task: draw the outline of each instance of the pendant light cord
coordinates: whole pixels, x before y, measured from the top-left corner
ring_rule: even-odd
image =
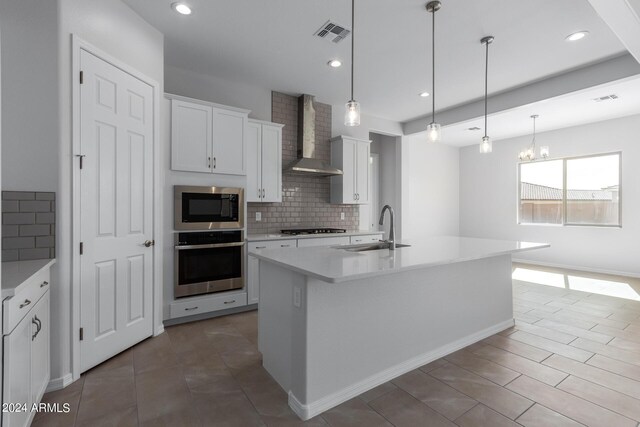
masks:
[[[488,74],[489,52],[489,41],[485,41],[486,47],[486,51],[485,74],[485,91],[484,108],[485,112],[484,123],[485,135],[483,136],[487,137],[487,117],[488,107],[487,109],[488,101]]]
[[[355,100],[354,99],[354,34],[355,36],[354,28],[355,18],[354,20],[355,10],[355,0],[352,0],[351,19],[352,26],[351,27],[351,37],[352,35],[351,44],[351,101]]]
[[[435,91],[436,93],[435,86],[435,15],[436,11],[435,8],[432,11],[432,123],[435,123]]]

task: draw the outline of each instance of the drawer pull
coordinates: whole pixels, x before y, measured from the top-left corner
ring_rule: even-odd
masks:
[[[34,316],[33,320],[32,318],[32,323],[36,325],[37,328],[35,333],[32,336],[32,341],[35,339],[41,330],[42,326],[42,324],[41,320],[36,317],[38,316]]]
[[[235,301],[237,300],[232,300],[230,301],[225,301],[224,304],[229,304],[237,302]]]
[[[21,304],[20,304],[19,308],[23,308],[31,304],[31,300],[27,299],[25,299],[25,301]]]
[[[195,306],[193,307],[186,308],[183,310],[188,311],[194,310],[198,309],[198,306]]]
[[[40,288],[42,288],[49,285],[48,281],[44,281],[40,286]]]
[[[266,249],[266,246],[257,246],[256,249]]]
[[[292,245],[287,244],[285,245],[279,245],[284,248],[285,247],[289,247]]]

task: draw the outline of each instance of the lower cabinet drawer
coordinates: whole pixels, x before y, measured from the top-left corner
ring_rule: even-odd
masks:
[[[46,292],[49,288],[50,278],[50,270],[47,268],[30,278],[20,292],[3,302],[3,334],[8,335],[26,315]]]
[[[276,240],[253,242],[248,242],[248,250],[249,252],[262,249],[270,249],[289,248],[293,248],[297,247],[297,241],[294,239],[287,240]]]
[[[243,306],[247,305],[247,293],[235,293],[237,294],[211,296],[197,297],[189,298],[183,301],[176,301],[170,304],[170,318],[175,318],[188,316],[216,311]]]
[[[343,236],[339,237],[332,237],[310,238],[298,239],[298,247],[310,247],[327,246],[342,245],[349,244],[350,240],[348,236]]]
[[[382,234],[377,234],[375,235],[365,235],[351,236],[351,240],[350,243],[352,244],[365,243],[377,242],[381,240],[382,240]]]

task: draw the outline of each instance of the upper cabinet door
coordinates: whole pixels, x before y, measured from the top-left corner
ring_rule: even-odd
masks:
[[[279,126],[272,126],[264,124],[262,127],[262,202],[282,202],[282,186],[281,182],[282,176],[282,157],[281,153],[282,137],[282,128]]]
[[[172,159],[171,166],[172,170],[201,172],[211,172],[212,162],[212,108],[204,105],[176,100],[172,100],[171,105],[172,112],[171,123],[172,127],[171,134]]]
[[[364,204],[369,203],[369,170],[370,164],[369,160],[370,156],[370,143],[356,143],[356,195],[357,203]]]
[[[343,144],[343,163],[342,167],[343,173],[343,203],[356,203],[357,199],[357,191],[356,186],[357,176],[356,147],[357,143],[350,140],[345,140]]]
[[[245,195],[247,202],[258,202],[262,201],[262,187],[261,152],[261,137],[262,127],[259,123],[249,122],[247,126],[246,139],[246,169],[247,181]]]
[[[213,160],[212,169],[213,173],[244,175],[246,174],[245,163],[245,134],[247,122],[247,114],[239,112],[215,108],[213,110]]]

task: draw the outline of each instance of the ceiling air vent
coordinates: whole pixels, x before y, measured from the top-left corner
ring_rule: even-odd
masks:
[[[324,24],[320,28],[314,35],[334,43],[338,43],[349,35],[351,31],[347,29],[343,26],[329,20]]]
[[[611,95],[601,96],[603,97],[594,98],[593,101],[598,102],[600,102],[614,100],[618,99],[618,96],[615,94],[609,94]]]

